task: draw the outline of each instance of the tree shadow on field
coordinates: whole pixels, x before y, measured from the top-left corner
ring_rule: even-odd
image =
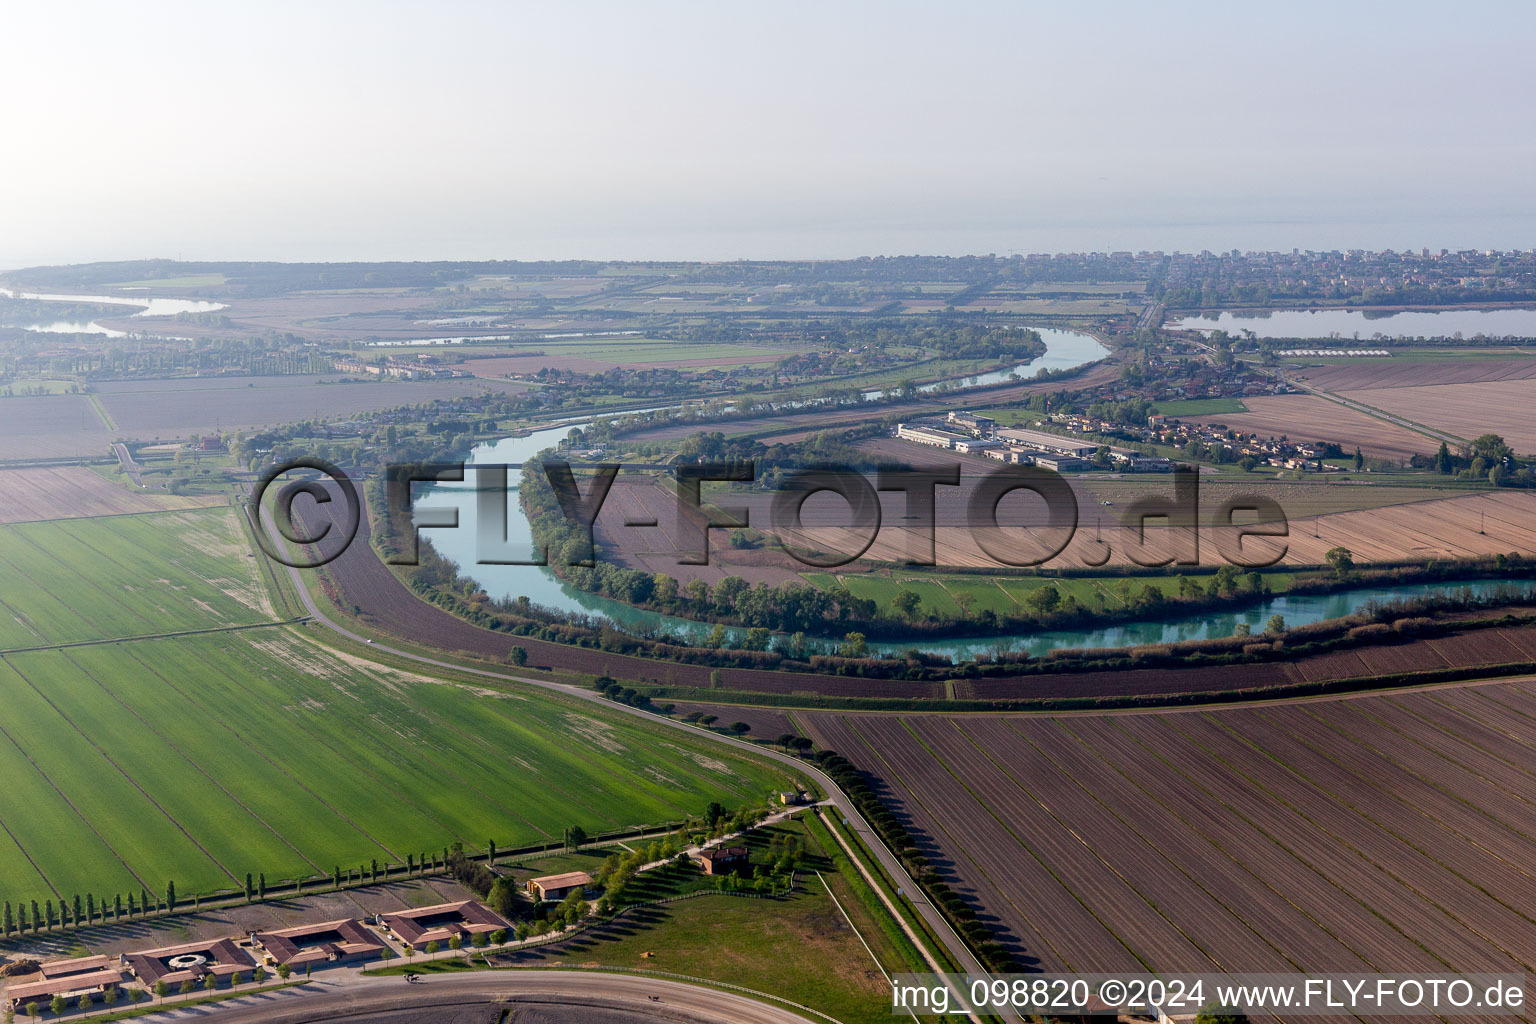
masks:
[[[881,803],[900,824],[916,845],[926,864],[973,912],[975,921],[991,930],[994,941],[1007,950],[1021,973],[1036,973],[1044,969],[1040,958],[1031,954],[1017,934],[993,910],[986,906],[976,888],[964,876],[953,858],[925,830],[918,826],[901,795],[878,775],[866,773],[866,781]]]

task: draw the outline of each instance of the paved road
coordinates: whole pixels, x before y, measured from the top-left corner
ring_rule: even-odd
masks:
[[[1164,305],[1160,302],[1153,302],[1147,306],[1139,317],[1135,328],[1137,332],[1151,328],[1160,327],[1163,321]]]
[[[132,482],[141,489],[145,487],[142,477],[142,466],[135,461],[125,444],[119,442],[112,445],[112,450]]]
[[[987,973],[938,909],[929,901],[893,852],[888,848],[861,815],[853,801],[821,770],[804,759],[611,701],[593,691],[573,686],[467,666],[406,651],[370,640],[335,622],[316,605],[298,569],[288,568],[294,587],[308,614],[320,624],[349,639],[382,652],[429,666],[535,686],[601,705],[608,711],[633,715],[659,726],[684,731],[692,736],[748,750],[757,756],[778,761],[814,778],[853,831],[857,832],[883,868],[964,973]],[[284,547],[270,516],[262,522],[279,551]],[[927,946],[898,915],[897,920],[920,951]],[[870,879],[877,891],[883,888]]]
[[[421,1011],[420,1021],[449,1016],[450,1010],[505,1003],[524,1003],[571,1007],[601,1007],[656,1021],[704,1021],[725,1024],[827,1024],[823,1019],[720,990],[649,977],[581,970],[539,971],[518,970],[431,976],[420,984],[408,985],[400,977],[366,978],[359,975],[344,983],[321,981],[272,993],[248,996],[228,1003],[168,1010],[144,1017],[144,1021],[161,1022],[213,1018],[220,1024],[300,1024]]]

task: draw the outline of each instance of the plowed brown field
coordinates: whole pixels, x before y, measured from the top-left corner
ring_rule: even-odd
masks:
[[[793,714],[797,726],[874,774],[876,786],[953,888],[970,896],[1018,955],[1046,970],[1101,972],[1128,970],[1266,972],[1530,972],[1536,962],[1536,681],[1525,679],[1402,693],[1224,710],[1068,716]]]
[[[1185,417],[1192,422],[1219,423],[1233,430],[1256,433],[1261,437],[1287,437],[1293,441],[1335,442],[1348,447],[1358,446],[1368,456],[1403,460],[1416,453],[1432,453],[1438,446],[1430,438],[1314,395],[1295,394],[1244,398],[1248,412]],[[1369,404],[1376,404],[1371,399],[1362,399]]]
[[[1536,454],[1536,416],[1531,412],[1536,401],[1536,379],[1511,379],[1479,382],[1384,388],[1339,392],[1343,396],[1427,426],[1446,431],[1469,440],[1489,432],[1501,435],[1520,454]]]
[[[1536,359],[1449,358],[1441,360],[1363,360],[1300,370],[1292,375],[1319,389],[1336,392],[1360,389],[1393,388],[1424,385],[1438,385],[1487,381],[1512,381],[1536,377]]]

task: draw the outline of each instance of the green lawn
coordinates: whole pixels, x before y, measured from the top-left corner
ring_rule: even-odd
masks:
[[[907,949],[899,948],[861,900],[861,879],[847,877],[818,841],[819,834],[796,822],[753,833],[753,846],[766,844],[771,833],[794,834],[809,855],[798,875],[798,890],[787,897],[763,900],[711,895],[630,911],[611,929],[595,932],[543,954],[540,963],[653,969],[739,985],[780,996],[818,1010],[848,1024],[878,1024],[890,1020],[889,989],[880,969],[893,973],[925,970]],[[836,896],[836,904],[816,874],[819,870]],[[853,921],[859,935],[850,929],[838,902]]]
[[[1157,402],[1154,408],[1155,412],[1174,418],[1225,414],[1231,414],[1248,412],[1246,405],[1239,398],[1213,398],[1211,399],[1194,399]]]
[[[271,621],[275,617],[254,561],[245,548],[231,507],[20,524],[0,527],[0,577],[6,581],[0,593],[0,650],[60,643]]]
[[[370,861],[398,862],[457,840],[480,849],[491,838],[503,849],[558,838],[569,824],[594,832],[681,818],[717,800],[729,806],[759,802],[788,781],[779,770],[647,724],[602,718],[554,699],[483,691],[356,661],[311,641],[296,627],[11,654],[0,660],[0,691],[5,701],[0,767],[6,782],[0,813],[10,832],[0,842],[0,898],[11,900],[148,890],[158,894],[173,879],[182,895],[231,888],[246,872],[265,873],[270,883]]]

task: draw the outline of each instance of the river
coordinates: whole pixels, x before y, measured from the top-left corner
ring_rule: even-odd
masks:
[[[1039,655],[1058,648],[1101,647],[1173,642],[1231,635],[1242,622],[1258,634],[1271,615],[1282,614],[1289,625],[1299,625],[1344,615],[1366,601],[1415,596],[1448,588],[1444,584],[1361,588],[1324,595],[1278,596],[1234,612],[1206,612],[1097,628],[998,636],[935,639],[921,637],[869,644],[875,653],[896,654],[913,647],[962,659],[1005,646]],[[416,503],[419,508],[452,508],[458,512],[458,529],[425,529],[423,533],[442,555],[456,562],[495,598],[512,599],[522,595],[549,608],[602,617],[628,631],[665,630],[697,640],[712,628],[709,624],[651,612],[569,587],[543,567],[474,564],[477,517],[473,470],[463,483],[437,484],[422,488]],[[1045,367],[1065,369],[1101,358],[1105,351],[1093,338],[1071,332],[1043,332],[1050,350],[1033,363],[977,378],[974,386],[1004,382],[1015,372],[1024,377]],[[568,422],[559,426],[475,447],[468,460],[468,465],[518,464],[565,438],[570,428],[586,426],[586,422]],[[508,537],[515,547],[532,553],[532,537],[528,522],[515,499],[509,502]],[[1491,580],[1467,585],[1484,592],[1499,584]],[[520,474],[514,469],[507,474],[509,487],[516,487]],[[735,639],[741,630],[728,630],[728,636]]]
[[[1400,339],[1461,337],[1536,338],[1536,309],[1451,309],[1432,311],[1404,311],[1381,315],[1353,309],[1280,310],[1258,313],[1235,313],[1228,311],[1209,314],[1196,314],[1168,321],[1167,328],[1207,331],[1224,330],[1233,335],[1251,330],[1259,338],[1334,339],[1368,341],[1376,337]]]

